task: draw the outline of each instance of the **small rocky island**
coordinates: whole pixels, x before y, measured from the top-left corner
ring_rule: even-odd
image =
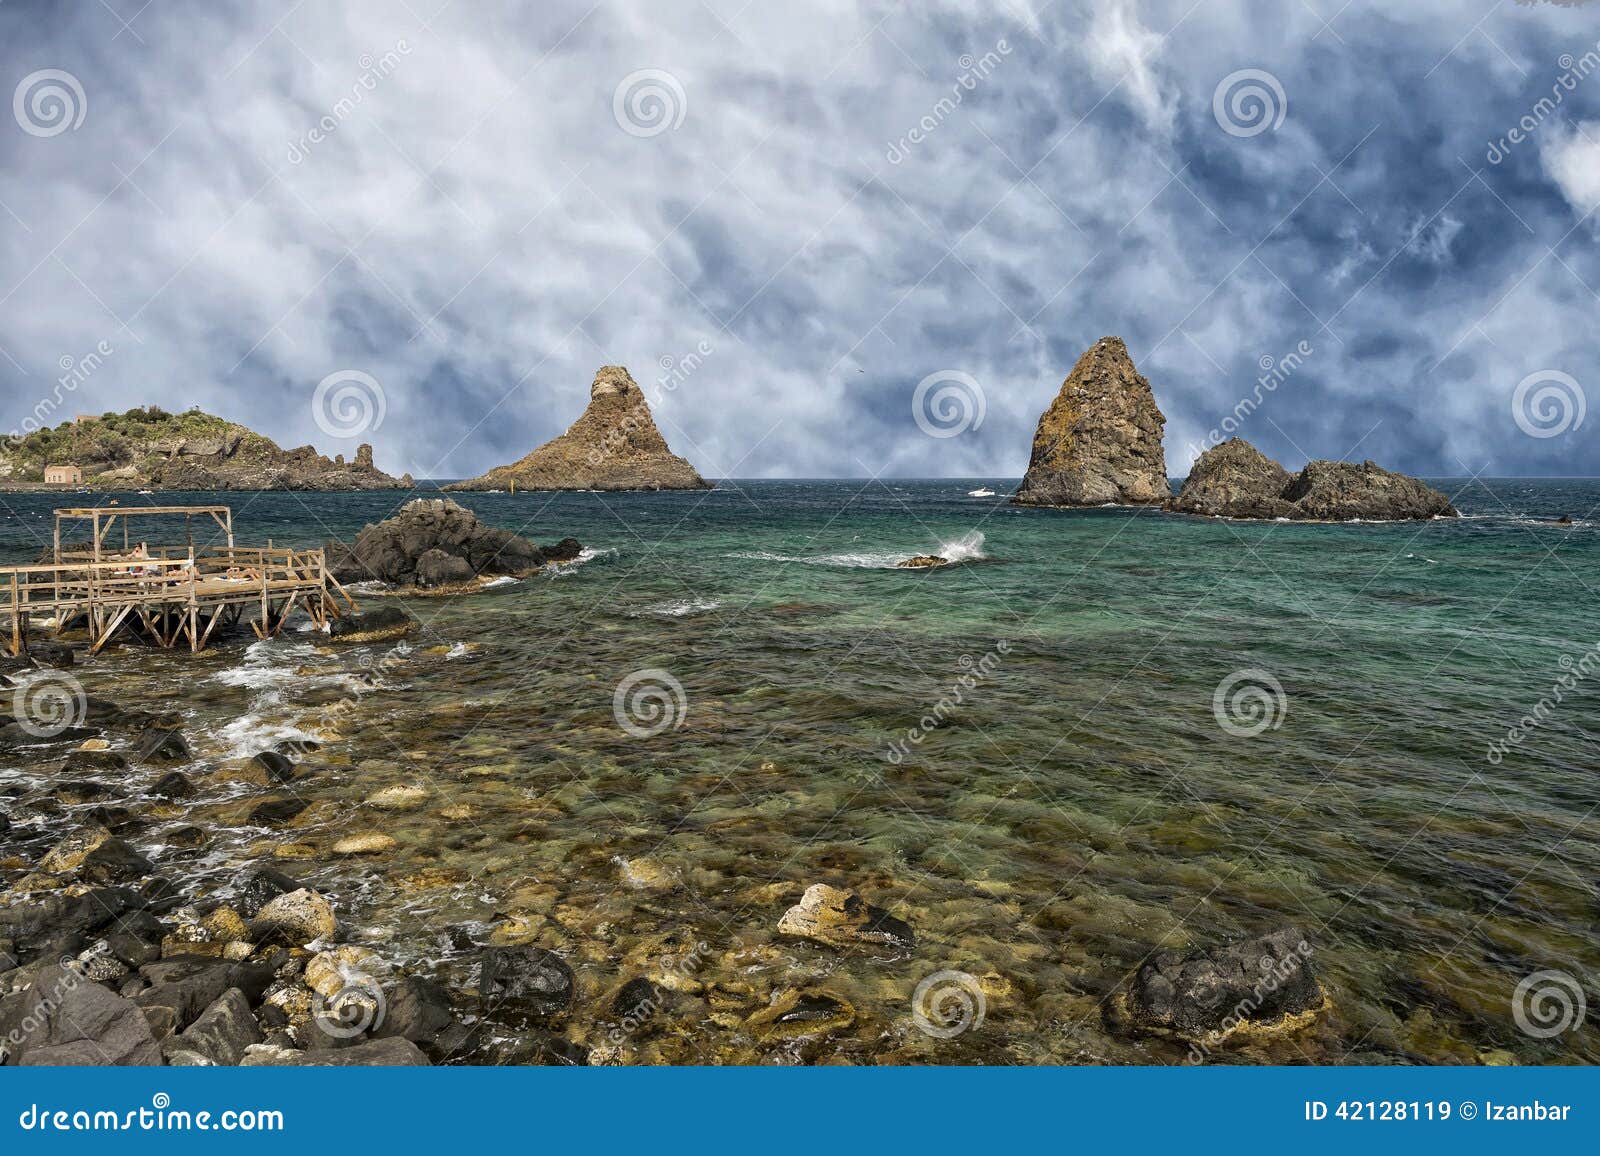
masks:
[[[379,582],[390,586],[452,591],[473,589],[497,577],[521,577],[553,562],[569,562],[577,558],[582,546],[570,537],[544,548],[510,531],[485,525],[476,514],[450,499],[413,499],[391,518],[363,527],[352,545],[331,539],[324,546],[332,573],[340,582]]]
[[[640,490],[705,489],[712,488],[685,459],[673,454],[655,424],[644,395],[624,366],[605,366],[598,371],[591,386],[591,402],[582,416],[562,435],[536,449],[518,462],[493,469],[481,476],[445,487],[452,490],[502,490],[516,488],[531,490]]]
[[[1082,356],[1037,425],[1028,471],[1012,502],[1038,506],[1158,505],[1175,512],[1239,519],[1326,521],[1427,519],[1459,516],[1447,497],[1419,480],[1381,468],[1370,460],[1359,464],[1316,459],[1295,475],[1242,439],[1233,438],[1207,451],[1196,461],[1178,496],[1173,498],[1166,473],[1162,439],[1165,420],[1148,381],[1137,371],[1122,339],[1105,336]]]
[[[1444,494],[1414,478],[1382,469],[1370,460],[1360,464],[1322,460],[1312,461],[1298,474],[1292,474],[1244,440],[1235,437],[1207,451],[1195,463],[1178,496],[1169,505],[1176,512],[1240,519],[1280,519],[1329,521],[1368,520],[1416,520],[1460,516]]]
[[[153,406],[76,420],[37,430],[0,448],[0,489],[61,489],[61,485],[45,485],[46,466],[74,467],[82,477],[73,483],[99,489],[136,489],[196,491],[270,490],[333,491],[404,489],[413,485],[410,475],[396,478],[376,468],[371,445],[362,443],[349,463],[340,454],[331,460],[309,445],[289,450],[237,423],[194,409],[175,415]]]
[[[1149,381],[1138,372],[1121,338],[1108,335],[1084,353],[1037,424],[1028,471],[1013,500],[1016,504],[1041,506],[1158,505],[1170,499],[1162,440],[1165,418],[1156,403]]]

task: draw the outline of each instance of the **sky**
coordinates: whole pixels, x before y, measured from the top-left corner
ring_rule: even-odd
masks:
[[[1080,354],[1103,335],[1122,336],[1165,413],[1168,472],[1180,477],[1204,447],[1236,432],[1295,469],[1311,458],[1359,458],[1430,477],[1600,475],[1600,292],[1600,5],[1471,0],[922,0],[902,2],[351,0],[312,3],[8,2],[0,6],[0,77],[14,96],[0,141],[0,429],[145,404],[201,408],[332,455],[375,442],[379,467],[423,477],[463,477],[520,457],[578,418],[599,365],[629,366],[672,447],[710,477],[1019,476],[1026,467],[1034,425]]]

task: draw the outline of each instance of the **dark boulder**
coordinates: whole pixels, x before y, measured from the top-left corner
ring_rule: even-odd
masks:
[[[147,1020],[136,1005],[93,982],[76,969],[54,963],[37,974],[30,989],[0,998],[0,1049],[8,1052],[4,1062],[30,1066],[119,1066],[160,1064],[161,1056]]]
[[[213,958],[195,958],[173,957],[141,969],[141,974],[152,981],[153,986],[135,997],[135,1002],[142,1007],[163,1007],[171,1009],[176,1030],[182,1032],[202,1013],[232,988],[238,988],[251,1006],[259,1003],[265,990],[274,979],[273,968],[264,963],[252,961],[220,964]],[[177,967],[161,968],[160,964],[185,965],[193,970]],[[162,981],[163,975],[182,976]]]
[[[483,524],[474,513],[450,499],[433,498],[410,501],[395,515],[379,523],[366,525],[351,545],[329,541],[325,553],[339,581],[378,581],[393,585],[442,586],[467,582],[477,576],[521,575],[543,565],[547,555],[532,542],[512,532]]]
[[[136,893],[125,888],[105,887],[74,895],[57,892],[44,893],[35,901],[0,907],[0,940],[10,940],[25,958],[41,953],[54,939],[66,935],[92,933],[106,926],[132,907],[142,907],[142,901]]]
[[[87,750],[79,749],[68,753],[59,769],[61,774],[77,774],[96,771],[111,771],[125,769],[128,764],[126,757],[120,752],[112,750]]]
[[[183,1031],[164,1042],[162,1051],[169,1056],[175,1051],[191,1051],[215,1065],[234,1066],[239,1064],[247,1048],[262,1041],[262,1034],[251,1012],[250,1002],[241,990],[234,988],[228,990],[210,1005]]]
[[[273,782],[285,783],[293,779],[295,763],[285,754],[277,751],[263,751],[253,756],[253,762],[262,768]]]
[[[140,761],[164,763],[185,762],[192,760],[192,753],[188,743],[179,730],[153,726],[141,735],[135,747],[136,756]]]
[[[476,573],[471,564],[466,558],[435,548],[427,551],[417,559],[414,578],[419,586],[436,587],[466,583],[473,579]]]
[[[402,1037],[420,1045],[431,1045],[456,1022],[445,990],[438,985],[419,977],[407,976],[399,980],[387,994],[387,1006],[382,1021],[370,1032],[374,1038]]]
[[[480,955],[480,973],[478,986],[486,1014],[492,1014],[497,1018],[548,1017],[566,1010],[573,1000],[573,973],[564,960],[553,952],[532,945],[509,947],[492,947],[484,949]]]
[[[150,874],[154,865],[121,838],[109,838],[86,855],[80,869],[80,875],[86,882],[104,884],[131,882]]]
[[[1201,455],[1170,507],[1180,512],[1222,517],[1269,519],[1292,516],[1291,504],[1281,496],[1293,478],[1288,471],[1241,438],[1231,438]]]
[[[308,804],[303,800],[292,798],[275,798],[261,803],[252,809],[248,821],[254,825],[271,827],[282,825],[291,821],[307,808]]]
[[[1325,1000],[1310,962],[1312,947],[1298,928],[1286,927],[1256,938],[1241,940],[1218,947],[1190,952],[1162,951],[1150,957],[1137,971],[1125,1002],[1129,1028],[1169,1033],[1192,1040],[1217,1040],[1242,1028],[1269,1027],[1320,1008]]]
[[[582,552],[583,547],[576,539],[568,537],[562,539],[553,545],[544,548],[544,554],[549,561],[563,563],[576,560]]]
[[[61,668],[72,667],[75,663],[75,653],[72,647],[56,641],[48,640],[34,640],[27,644],[28,654],[38,666]]]
[[[158,779],[151,789],[152,794],[158,797],[172,799],[182,799],[192,797],[195,793],[195,787],[192,781],[180,771],[172,771]]]
[[[332,639],[343,642],[370,642],[385,641],[402,638],[419,624],[399,606],[380,606],[370,610],[346,614],[331,621],[328,633]]]

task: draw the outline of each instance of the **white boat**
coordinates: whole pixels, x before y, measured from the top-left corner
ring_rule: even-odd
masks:
[[[154,491],[147,489],[142,489],[137,492],[141,496],[147,496],[152,495]]]
[[[968,492],[967,496],[978,498],[991,497],[995,496],[995,491],[987,488],[981,488]]]

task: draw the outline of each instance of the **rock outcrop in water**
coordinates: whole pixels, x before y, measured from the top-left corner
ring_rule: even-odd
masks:
[[[1232,438],[1200,456],[1170,508],[1179,512],[1243,519],[1342,520],[1409,520],[1459,516],[1447,497],[1419,480],[1382,469],[1370,460],[1359,464],[1319,460],[1310,463],[1294,476],[1242,439]]]
[[[525,575],[552,561],[567,561],[576,557],[581,547],[573,539],[565,539],[546,550],[508,530],[487,526],[471,511],[452,500],[436,498],[410,501],[395,516],[363,528],[351,546],[331,539],[325,547],[331,569],[340,582],[377,581],[393,585],[433,588],[465,586],[481,578]]]
[[[1037,425],[1028,471],[1013,501],[1023,505],[1066,506],[1114,504],[1157,505],[1170,499],[1162,442],[1165,418],[1156,404],[1149,382],[1136,369],[1121,338],[1105,336],[1082,356]]]
[[[361,444],[350,463],[340,455],[331,460],[309,445],[289,450],[239,424],[196,410],[172,415],[154,406],[85,418],[33,432],[0,448],[0,487],[15,489],[62,489],[42,483],[46,465],[73,465],[81,468],[84,485],[98,489],[355,491],[411,488],[411,476],[394,478],[375,467],[371,444]]]
[[[1126,1017],[1122,1025],[1132,1030],[1164,1033],[1212,1045],[1236,1033],[1293,1030],[1305,1024],[1325,1005],[1324,997],[1310,961],[1313,950],[1301,930],[1286,926],[1263,936],[1187,953],[1166,950],[1152,955],[1139,969],[1126,996],[1113,1011],[1112,1018]]]
[[[686,460],[673,454],[655,424],[642,392],[624,366],[603,366],[591,385],[591,402],[583,415],[561,436],[541,446],[516,463],[498,467],[481,476],[445,487],[457,490],[501,490],[515,487],[530,490],[647,490],[712,488]]]

